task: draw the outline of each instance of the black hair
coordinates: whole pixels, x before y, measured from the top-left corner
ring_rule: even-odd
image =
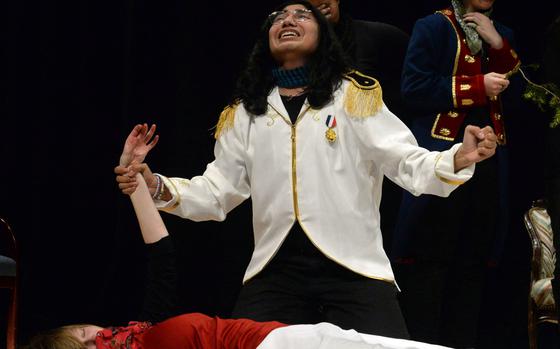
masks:
[[[349,64],[343,50],[326,18],[313,6],[306,0],[293,0],[286,2],[276,10],[284,9],[287,5],[301,4],[312,12],[319,26],[319,42],[316,50],[309,58],[306,64],[309,74],[309,81],[305,91],[311,107],[318,109],[324,106],[332,99],[334,91],[340,86],[343,76],[349,69]],[[247,65],[237,81],[230,105],[243,101],[245,109],[253,115],[261,115],[267,111],[267,98],[275,85],[272,75],[272,71],[277,65],[271,54],[269,46],[269,31],[272,24],[271,20],[267,19],[261,28],[260,33],[249,57]]]

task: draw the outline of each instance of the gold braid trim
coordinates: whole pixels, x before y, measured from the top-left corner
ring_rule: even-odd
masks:
[[[355,71],[343,76],[351,82],[346,91],[344,98],[344,108],[350,117],[365,117],[374,116],[381,108],[383,104],[382,97],[382,90],[378,81],[373,78]]]
[[[437,178],[441,181],[447,184],[452,185],[458,186],[464,184],[465,182],[466,181],[456,180],[452,180],[444,177],[438,174],[436,170],[438,164],[441,159],[442,155],[442,153],[439,153],[436,158],[435,164],[434,167],[434,171]]]
[[[447,184],[452,185],[458,186],[464,184],[465,182],[466,181],[454,180],[448,179],[439,175],[440,174],[436,174],[437,178],[443,182]]]
[[[234,123],[235,113],[238,105],[238,103],[226,106],[220,115],[218,122],[216,126],[216,130],[214,134],[215,139],[218,139],[222,133],[227,131],[233,127]]]

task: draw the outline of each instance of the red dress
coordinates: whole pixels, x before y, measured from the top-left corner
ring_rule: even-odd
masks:
[[[277,322],[257,322],[246,319],[223,319],[216,317],[211,317],[198,313],[191,313],[174,317],[153,326],[146,322],[131,322],[130,326],[103,330],[98,333],[96,341],[97,349],[196,349],[200,348],[217,349],[255,349],[272,330],[287,325]]]

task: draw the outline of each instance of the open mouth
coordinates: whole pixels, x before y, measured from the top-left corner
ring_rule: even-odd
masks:
[[[300,35],[297,31],[290,29],[288,30],[284,30],[279,33],[278,38],[283,39],[288,38],[292,38],[299,37]]]

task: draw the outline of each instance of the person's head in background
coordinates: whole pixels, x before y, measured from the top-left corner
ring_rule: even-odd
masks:
[[[489,10],[493,7],[495,0],[463,0],[462,2],[466,12],[485,12]]]
[[[355,58],[356,50],[356,45],[353,21],[352,17],[341,8],[340,0],[310,0],[310,3],[318,9],[327,19],[331,23],[339,41],[345,52],[352,61]]]
[[[331,23],[338,23],[340,19],[340,11],[339,6],[340,0],[309,0],[311,4],[317,8]]]

